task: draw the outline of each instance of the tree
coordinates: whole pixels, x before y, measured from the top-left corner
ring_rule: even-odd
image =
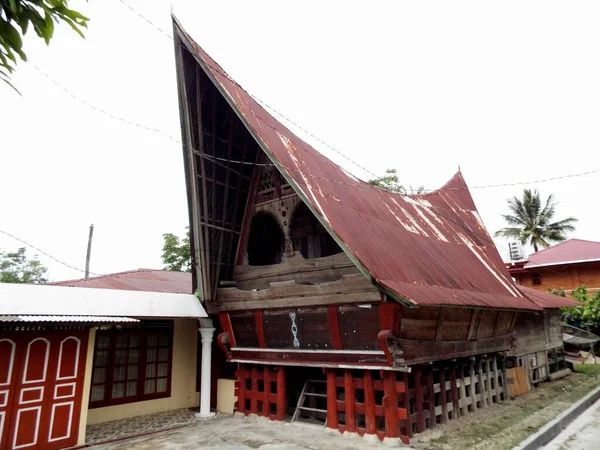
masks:
[[[185,236],[181,239],[177,236],[171,233],[163,234],[164,243],[163,245],[161,258],[166,270],[190,272],[191,268],[190,231],[188,226]]]
[[[575,230],[574,224],[578,219],[571,217],[556,222],[552,222],[555,215],[555,208],[557,204],[552,193],[547,199],[543,207],[538,190],[524,189],[521,199],[514,197],[507,200],[511,214],[501,215],[509,226],[494,233],[496,237],[500,236],[519,240],[523,244],[530,243],[536,253],[540,247],[549,247],[551,242],[560,242],[566,240],[566,233]]]
[[[415,190],[410,186],[408,191],[401,183],[400,185],[396,169],[386,169],[386,175],[381,177],[369,180],[368,179],[368,183],[372,185],[388,191],[405,195],[412,194],[410,195],[422,194],[425,190],[423,186],[422,186]]]
[[[0,282],[5,283],[40,284],[47,282],[46,276],[47,268],[43,266],[36,256],[30,258],[27,256],[25,248],[20,248],[15,252],[0,252]]]
[[[597,291],[591,296],[583,284],[573,290],[570,294],[573,298],[581,303],[581,305],[576,307],[563,309],[563,319],[570,324],[580,327],[590,327],[593,329],[600,327],[600,291]],[[550,289],[549,292],[554,293],[559,293],[556,295],[561,295],[559,291],[562,291],[562,296],[565,296],[563,290],[558,290]]]
[[[78,12],[68,8],[68,0],[0,0],[0,79],[13,87],[10,81],[11,75],[14,72],[18,57],[25,62],[27,58],[23,50],[23,37],[31,26],[39,37],[43,39],[48,44],[53,36],[55,23],[65,22],[76,32],[84,38],[82,30],[87,27],[88,18]]]

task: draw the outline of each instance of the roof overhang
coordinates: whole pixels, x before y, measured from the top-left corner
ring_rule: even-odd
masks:
[[[524,269],[531,269],[547,267],[552,266],[564,265],[577,264],[587,263],[600,262],[600,258],[595,258],[593,259],[574,260],[568,261],[563,261],[550,263],[538,264],[533,263],[533,264],[529,263],[524,266]]]
[[[92,316],[104,319],[111,317],[144,319],[161,318],[191,318],[197,319],[209,317],[199,301],[193,294],[179,294],[139,291],[68,287],[44,285],[12,284],[0,283],[0,311],[3,315],[18,316]]]

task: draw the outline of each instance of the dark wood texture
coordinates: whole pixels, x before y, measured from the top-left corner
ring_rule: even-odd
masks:
[[[369,305],[370,307],[362,307],[351,305],[339,306],[338,315],[342,340],[343,348],[348,349],[378,350],[377,336],[379,329],[379,309],[377,305]]]
[[[258,347],[258,339],[256,331],[255,315],[251,312],[230,314],[230,321],[235,341],[238,346],[249,347]]]

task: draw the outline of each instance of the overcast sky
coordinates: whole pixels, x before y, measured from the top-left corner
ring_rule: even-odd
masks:
[[[386,168],[397,168],[402,183],[432,189],[441,186],[460,168],[470,186],[520,182],[562,176],[600,168],[600,2],[515,1],[511,2],[451,1],[429,2],[215,1],[179,0],[174,1],[122,0],[171,35],[171,7],[190,35],[246,89],[373,173],[382,174]],[[13,80],[23,96],[0,84],[0,230],[10,232],[70,265],[84,269],[89,224],[95,224],[91,271],[97,273],[159,267],[163,232],[183,233],[188,219],[181,146],[163,135],[117,121],[72,98],[28,63],[20,63]],[[172,41],[118,0],[71,1],[73,7],[91,18],[85,41],[65,26],[59,27],[50,46],[29,35],[25,49],[31,62],[82,100],[116,115],[181,138]],[[574,237],[600,241],[598,192],[600,173],[528,186],[559,198],[558,219],[572,215],[580,219]],[[471,189],[483,220],[491,233],[502,227],[507,197],[521,194],[523,186]],[[297,132],[320,151],[364,180],[371,176],[310,137]],[[40,255],[53,281],[81,277],[81,273]],[[0,233],[0,249],[16,249],[20,243]],[[506,241],[497,241],[504,257]]]

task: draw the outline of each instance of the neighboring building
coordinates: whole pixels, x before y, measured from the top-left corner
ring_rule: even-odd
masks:
[[[191,294],[191,275],[163,271],[141,270],[81,280],[42,285],[0,284],[0,438],[0,449],[33,448],[41,450],[56,449],[84,444],[86,425],[198,405],[196,358],[199,326],[206,324],[207,315],[197,298]],[[203,338],[215,329],[200,328]],[[201,370],[210,377],[210,363]],[[211,395],[208,389],[202,396]]]
[[[558,289],[563,289],[568,292],[584,284],[588,290],[594,291],[600,289],[600,242],[577,239],[570,239],[532,254],[527,260],[507,263],[509,273],[515,280],[517,284],[530,287],[537,290],[546,291],[551,288]]]
[[[425,195],[407,196],[387,192],[360,181],[316,151],[270,115],[185,33],[175,20],[174,35],[190,222],[194,282],[209,313],[220,320],[218,341],[229,361],[237,364],[237,411],[278,420],[315,420],[334,430],[408,442],[412,435],[508,397],[507,365],[525,365],[523,356],[562,348],[561,332],[543,319],[571,301],[540,292],[533,299],[514,284],[479,216],[461,172],[439,190]],[[517,323],[529,343],[518,348]],[[358,93],[368,90],[368,85],[356,87]],[[541,326],[528,327],[541,319]]]

